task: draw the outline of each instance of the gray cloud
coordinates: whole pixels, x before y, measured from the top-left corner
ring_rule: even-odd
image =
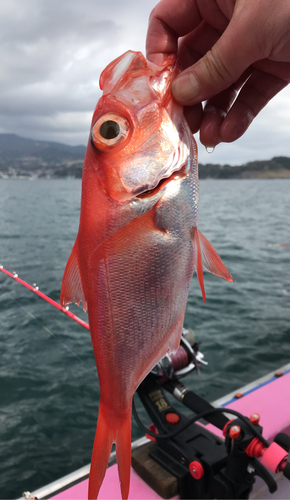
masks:
[[[42,0],[11,0],[7,2],[1,0],[0,39],[1,66],[0,75],[1,95],[0,132],[12,132],[41,139],[65,141],[72,144],[83,142],[87,136],[90,118],[100,94],[98,83],[99,74],[110,61],[129,48],[139,48],[145,39],[147,18],[155,2],[141,1],[138,9],[129,1],[118,2],[111,0],[104,1],[88,0],[49,0],[49,2]],[[142,25],[142,29],[136,29],[136,25]],[[134,26],[130,29],[134,19]]]
[[[121,35],[122,27],[117,25],[112,19],[94,19],[90,14],[90,8],[84,9],[85,16],[80,13],[80,5],[89,4],[93,2],[48,2],[31,0],[25,3],[26,9],[21,8],[16,17],[11,20],[10,27],[4,15],[0,28],[1,36],[1,50],[3,51],[1,73],[1,99],[4,104],[3,113],[14,112],[22,114],[26,110],[31,109],[32,115],[46,113],[46,108],[62,110],[67,109],[89,109],[89,94],[95,90],[98,76],[102,68],[102,58],[100,52],[106,53],[108,45],[118,45],[118,39]]]
[[[92,114],[100,93],[98,85],[99,74],[110,61],[129,49],[144,51],[146,32],[149,14],[157,0],[121,0],[26,0],[0,0],[1,17],[0,22],[0,55],[1,59],[0,78],[1,101],[0,108],[0,132],[11,132],[31,138],[59,141],[74,145],[86,143]],[[203,146],[199,146],[199,156],[201,162],[238,164],[255,159],[262,159],[280,155],[290,155],[289,144],[290,122],[290,90],[287,88],[274,99],[261,113],[244,136],[233,144],[219,145],[211,156],[206,152]]]

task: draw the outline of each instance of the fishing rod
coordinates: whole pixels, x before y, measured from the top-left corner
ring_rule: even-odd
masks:
[[[68,306],[64,307],[55,301],[39,290],[39,287],[35,284],[31,285],[19,278],[16,272],[12,273],[7,270],[0,264],[0,271],[2,272],[22,285],[34,293],[65,314],[85,328],[90,330],[89,324],[84,321],[70,311],[69,312]]]

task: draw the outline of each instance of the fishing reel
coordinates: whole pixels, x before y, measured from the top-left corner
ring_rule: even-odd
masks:
[[[180,344],[176,352],[171,354],[167,354],[152,368],[151,373],[156,376],[160,377],[163,381],[169,379],[179,379],[187,375],[194,370],[198,370],[199,366],[208,364],[204,359],[204,355],[199,350],[200,343],[195,342],[195,335],[192,329],[183,328]]]
[[[286,478],[290,479],[290,437],[280,432],[270,445],[262,435],[262,428],[259,424],[259,415],[253,414],[250,419],[235,411],[227,408],[216,408],[182,384],[179,379],[203,364],[207,364],[194,338],[192,331],[184,330],[182,336],[180,347],[174,355],[166,356],[158,363],[140,385],[137,392],[153,424],[148,429],[141,423],[133,403],[133,414],[138,424],[149,439],[153,441],[148,452],[149,457],[176,480],[176,490],[165,496],[157,489],[157,470],[152,464],[144,474],[143,479],[148,481],[150,470],[154,470],[153,481],[157,493],[165,498],[179,494],[181,498],[188,499],[214,498],[219,499],[248,499],[258,475],[263,479],[272,494],[276,491],[277,485],[272,473],[282,472]],[[168,398],[166,392],[170,393],[179,401],[193,412],[191,417],[184,415],[181,411],[174,407]],[[221,439],[205,427],[209,423],[222,430],[225,440]],[[147,460],[142,459],[142,471]],[[236,419],[227,418],[231,413]]]

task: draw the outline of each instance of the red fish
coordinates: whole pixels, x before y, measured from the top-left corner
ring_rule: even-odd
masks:
[[[132,397],[138,386],[151,369],[165,354],[178,349],[189,288],[195,268],[204,298],[203,268],[232,282],[231,276],[213,248],[197,228],[199,188],[196,145],[184,118],[182,108],[173,100],[170,89],[172,81],[178,73],[178,65],[175,56],[169,56],[162,67],[149,63],[140,52],[128,51],[108,65],[100,76],[100,86],[103,92],[93,115],[90,137],[84,162],[79,232],[64,273],[60,302],[65,305],[73,301],[87,309],[100,386],[99,414],[92,456],[89,486],[89,499],[96,499],[104,477],[112,445],[115,440],[122,499],[128,498],[130,478],[131,446],[131,417]]]

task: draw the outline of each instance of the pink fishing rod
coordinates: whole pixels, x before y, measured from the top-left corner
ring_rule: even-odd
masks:
[[[58,303],[40,291],[36,285],[32,286],[23,280],[19,278],[17,273],[12,273],[8,271],[0,264],[0,269],[3,273],[12,278],[19,283],[24,286],[43,299],[62,312],[87,329],[89,330],[89,324],[87,323],[67,309],[63,307]]]

